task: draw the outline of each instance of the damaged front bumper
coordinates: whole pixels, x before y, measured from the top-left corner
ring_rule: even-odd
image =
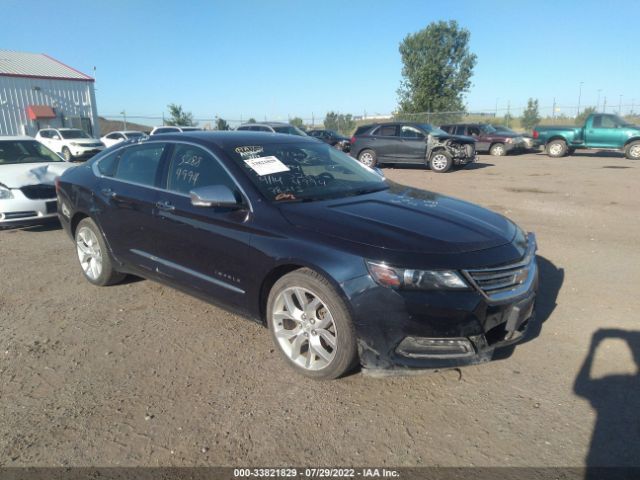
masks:
[[[394,290],[376,285],[370,277],[362,277],[353,281],[357,292],[352,297],[355,313],[355,322],[359,355],[363,371],[370,374],[411,373],[421,369],[448,368],[481,363],[491,360],[496,349],[517,343],[524,337],[528,325],[535,320],[535,300],[538,287],[538,271],[535,258],[535,237],[530,234],[528,249],[524,258],[512,265],[500,266],[482,271],[462,271],[473,288],[463,291],[418,291]],[[493,293],[482,289],[474,278],[491,275],[492,271],[516,270],[524,273],[514,289]]]

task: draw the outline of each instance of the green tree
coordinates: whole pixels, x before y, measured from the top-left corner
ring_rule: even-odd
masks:
[[[526,109],[523,112],[521,120],[521,125],[525,130],[530,130],[534,127],[539,123],[541,118],[539,114],[539,103],[537,99],[529,98]]]
[[[323,124],[325,129],[331,130],[345,134],[349,134],[353,131],[356,126],[356,123],[351,114],[340,114],[336,112],[331,111],[326,114]]]
[[[255,118],[251,117],[247,122],[248,123],[256,123],[256,122]]]
[[[290,119],[289,123],[292,125],[302,129],[305,129],[303,119],[299,117],[295,117]]]
[[[230,129],[228,123],[222,118],[217,118],[216,123],[216,130],[218,130],[225,131]]]
[[[432,22],[425,29],[406,36],[399,47],[403,64],[401,85],[398,90],[399,100],[399,109],[401,113],[426,112],[457,112],[464,111],[464,95],[471,86],[471,78],[477,57],[469,51],[470,32],[458,26],[456,20]]]
[[[169,112],[170,118],[164,122],[168,125],[175,126],[194,126],[193,116],[191,112],[184,112],[181,105],[173,104],[173,103],[168,105]]]
[[[588,116],[596,112],[596,108],[594,107],[587,107],[585,108],[580,113],[580,114],[576,116],[575,120],[575,124],[579,126],[583,126],[585,123]]]

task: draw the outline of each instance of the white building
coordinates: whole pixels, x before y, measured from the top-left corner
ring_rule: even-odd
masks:
[[[94,79],[44,54],[39,54],[0,50],[0,135],[34,135],[40,128],[51,127],[66,127],[81,128],[94,137],[100,137],[94,87]]]

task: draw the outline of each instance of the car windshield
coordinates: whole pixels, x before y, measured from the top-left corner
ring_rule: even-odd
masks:
[[[340,151],[324,143],[308,142],[293,142],[291,143],[240,145],[230,146],[224,149],[226,154],[242,167],[246,174],[265,197],[272,201],[308,201],[332,198],[339,198],[382,190],[388,188],[386,181],[372,169],[366,167],[356,160]]]
[[[449,135],[445,131],[441,129],[430,124],[420,124],[419,127],[423,130],[429,134],[438,135]]]
[[[508,133],[512,134],[516,134],[516,132],[509,128],[502,126],[496,126],[498,127],[494,127],[497,132]]]
[[[72,129],[70,130],[60,130],[60,133],[64,139],[89,139],[91,138],[88,134],[83,131],[79,129]]]
[[[278,133],[288,134],[292,135],[307,136],[307,134],[298,128],[294,126],[276,126],[278,127],[273,127],[274,131]]]
[[[633,127],[635,126],[621,117],[617,115],[615,115],[614,118],[615,124],[619,126],[628,127]]]
[[[11,140],[9,141],[0,141],[0,165],[12,164],[29,163],[57,162],[61,162],[64,160],[42,144],[34,140],[17,141]]]
[[[144,136],[144,134],[140,132],[127,132],[126,135],[126,137],[130,139],[135,138],[139,138]]]
[[[489,125],[481,125],[480,128],[481,129],[483,133],[489,134],[496,133],[497,131],[493,126]]]

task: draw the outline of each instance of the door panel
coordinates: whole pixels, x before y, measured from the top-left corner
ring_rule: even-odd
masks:
[[[377,129],[371,137],[372,141],[370,145],[375,151],[379,159],[393,159],[397,157],[397,151],[400,140],[398,136],[398,125],[383,125]]]
[[[191,189],[211,185],[225,185],[240,195],[234,182],[215,157],[205,150],[193,145],[177,143],[174,148],[167,171],[166,187],[168,191],[161,192],[156,205],[159,233],[158,265],[159,273],[169,281],[205,294],[223,303],[244,309],[247,305],[245,294],[255,255],[251,247],[250,214],[247,208],[240,209],[192,206],[188,193]]]
[[[426,153],[426,141],[424,133],[423,133],[415,127],[406,125],[400,127],[400,138],[397,144],[396,154],[399,159],[406,162],[411,162],[420,163],[425,161]]]
[[[613,116],[609,115],[595,115],[592,120],[592,124],[586,127],[585,136],[586,143],[590,146],[594,147],[611,148],[617,148],[626,141],[625,129],[619,128]]]
[[[96,217],[114,254],[118,260],[136,265],[153,272],[156,264],[148,258],[141,258],[135,251],[143,251],[152,255],[156,253],[157,219],[155,211],[158,192],[159,168],[161,159],[166,147],[165,143],[151,142],[146,144],[131,146],[101,159],[97,166],[101,174],[97,196],[99,208]]]

